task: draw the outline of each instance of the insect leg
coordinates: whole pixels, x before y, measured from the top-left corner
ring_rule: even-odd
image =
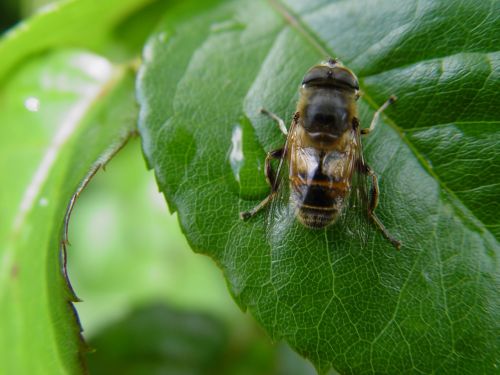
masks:
[[[282,158],[284,149],[280,148],[269,152],[266,157],[265,162],[265,173],[266,179],[268,183],[271,187],[273,191],[277,190],[278,187],[276,183],[276,177],[273,170],[272,171],[271,160],[274,159],[280,159]]]
[[[284,120],[279,117],[275,114],[269,111],[264,108],[261,108],[261,113],[265,114],[273,119],[277,122],[279,127],[281,131],[284,135],[288,135],[288,132],[285,125]]]
[[[265,171],[266,179],[268,183],[271,187],[271,193],[262,201],[256,206],[250,210],[240,213],[240,217],[243,221],[253,216],[263,208],[273,199],[276,194],[278,187],[276,177],[272,169],[271,162],[272,159],[278,159],[282,158],[284,149],[280,148],[269,152],[266,157],[265,162]]]
[[[378,204],[379,191],[378,180],[377,176],[374,172],[368,165],[364,164],[364,172],[371,177],[372,181],[372,185],[370,193],[370,201],[368,209],[368,215],[374,222],[381,231],[384,236],[387,239],[399,250],[401,246],[401,242],[397,240],[390,234],[376,214],[375,210]]]
[[[372,131],[373,131],[377,123],[381,113],[391,104],[395,102],[397,100],[397,96],[392,95],[391,96],[375,113],[370,124],[369,128],[365,128],[361,129],[361,134],[368,134]]]

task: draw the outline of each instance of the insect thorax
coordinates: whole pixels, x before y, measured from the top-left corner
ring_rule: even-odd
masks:
[[[299,103],[299,109],[302,119],[301,124],[308,133],[326,133],[332,136],[338,137],[351,127],[353,118],[355,115],[355,102],[354,95],[350,92],[339,89],[327,87],[308,87],[301,90],[301,99]]]

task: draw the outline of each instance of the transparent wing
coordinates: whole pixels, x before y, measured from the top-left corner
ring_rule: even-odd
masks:
[[[334,224],[325,229],[331,232],[333,237],[341,236],[355,244],[360,242],[362,246],[366,244],[372,231],[371,224],[368,215],[370,192],[370,185],[365,166],[359,130],[355,132],[353,141],[355,146],[349,169],[352,170],[351,187],[349,195],[346,197],[343,210]],[[282,158],[273,164],[275,173],[277,190],[268,210],[268,239],[272,245],[277,246],[283,242],[283,238],[295,232],[301,225],[297,219],[297,206],[290,198],[291,193],[289,177],[290,171],[289,161],[292,153],[296,162],[311,163],[311,157],[301,147],[294,147],[293,128],[291,128],[285,144]]]
[[[353,172],[351,182],[351,190],[342,213],[338,219],[337,223],[349,236],[360,240],[363,245],[366,245],[371,231],[371,225],[368,214],[370,195],[370,186],[368,177],[366,171],[359,128],[355,135],[355,151],[352,163]]]
[[[271,243],[276,243],[280,241],[283,235],[287,233],[294,224],[296,213],[296,208],[292,203],[290,199],[290,190],[289,173],[290,169],[289,160],[289,156],[293,149],[292,145],[296,123],[295,121],[291,125],[283,150],[283,154],[280,160],[275,163],[275,181],[277,190],[275,196],[271,202],[271,206],[268,212],[268,236]]]

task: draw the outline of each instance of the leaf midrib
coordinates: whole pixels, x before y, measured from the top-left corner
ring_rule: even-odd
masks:
[[[408,138],[404,136],[402,128],[398,126],[392,118],[384,114],[385,121],[396,133],[402,142],[407,145],[410,150],[414,155],[425,171],[437,182],[441,189],[447,193],[452,199],[450,200],[455,209],[455,211],[463,222],[471,222],[480,228],[483,232],[487,232],[491,238],[496,238],[489,230],[486,224],[479,219],[456,195],[439,177],[416,147]],[[310,41],[312,45],[318,52],[326,57],[335,55],[321,39],[312,31],[306,27],[299,17],[291,11],[282,3],[278,0],[267,0],[271,6],[284,20],[293,29],[303,35],[306,40]],[[366,90],[363,90],[363,98],[369,105],[374,110],[378,109],[379,107]],[[467,215],[463,210],[468,210]],[[475,219],[471,221],[471,215]],[[383,70],[377,74],[383,73]]]

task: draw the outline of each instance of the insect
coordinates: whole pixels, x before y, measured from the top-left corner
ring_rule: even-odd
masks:
[[[245,220],[253,216],[275,199],[279,191],[287,182],[279,178],[280,171],[284,164],[288,165],[289,202],[295,207],[294,211],[298,219],[304,226],[315,229],[323,228],[336,222],[348,205],[349,198],[354,189],[368,190],[366,183],[356,186],[355,182],[361,177],[365,180],[371,177],[371,189],[362,193],[365,198],[366,212],[368,216],[390,242],[399,250],[401,244],[388,231],[375,213],[378,202],[379,191],[377,176],[365,162],[362,151],[361,136],[368,134],[374,130],[380,115],[397,98],[392,96],[376,111],[369,127],[361,129],[357,114],[357,101],[360,96],[358,78],[337,59],[330,59],[309,69],[303,79],[296,111],[289,130],[287,130],[284,121],[273,113],[264,109],[260,111],[275,120],[286,138],[284,146],[268,153],[265,162],[265,172],[267,181],[271,188],[271,193],[255,207],[248,211],[240,213],[240,217]],[[279,159],[277,172],[273,171],[271,159]]]

